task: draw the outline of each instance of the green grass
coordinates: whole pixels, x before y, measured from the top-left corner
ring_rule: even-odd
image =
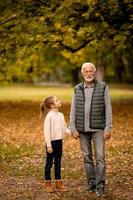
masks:
[[[55,95],[63,101],[65,102],[69,102],[71,101],[71,97],[73,92],[73,88],[69,86],[68,87],[64,86],[58,87],[54,87],[48,86],[50,87],[42,86],[19,86],[13,85],[11,86],[0,86],[0,101],[20,101],[24,100],[41,101],[46,97],[51,95]],[[129,99],[133,99],[133,87],[130,85],[110,85],[110,93],[112,100],[120,100],[125,99],[123,100]]]
[[[133,89],[131,88],[110,88],[110,95],[113,101],[114,100],[126,100],[127,99],[128,100],[133,99]]]
[[[19,145],[21,146],[16,146],[9,144],[11,145],[6,146],[2,144],[0,144],[0,161],[7,160],[5,161],[10,161],[16,159],[17,159],[23,156],[29,156],[34,155],[34,147],[30,145],[28,145],[24,143],[24,144]]]
[[[70,101],[73,89],[71,88],[73,87],[54,87],[30,86],[3,86],[1,87],[0,88],[0,101],[11,100],[16,101],[26,100],[41,101],[48,96],[55,95],[63,101],[68,102]]]

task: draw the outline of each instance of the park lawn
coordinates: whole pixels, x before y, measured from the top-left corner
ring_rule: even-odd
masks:
[[[69,86],[54,87],[26,86],[0,86],[0,108],[1,112],[0,117],[0,200],[12,200],[21,199],[25,200],[29,199],[40,200],[54,200],[58,199],[63,200],[96,200],[97,198],[95,194],[88,194],[86,191],[86,179],[79,142],[75,140],[70,136],[66,136],[64,140],[64,147],[62,163],[62,176],[69,188],[69,193],[61,193],[57,192],[53,194],[46,193],[42,185],[43,177],[45,154],[44,142],[42,126],[39,116],[39,107],[40,103],[46,96],[53,95],[57,95],[63,102],[61,110],[64,114],[67,122],[69,125],[69,117],[71,96],[73,91],[73,88]],[[107,196],[103,199],[110,200],[127,200],[131,198],[132,190],[131,180],[132,174],[132,169],[131,148],[132,144],[131,135],[133,131],[132,115],[133,113],[133,90],[132,86],[110,85],[110,92],[112,100],[113,112],[113,131],[111,140],[106,143],[106,169],[107,173],[106,190]]]
[[[70,102],[72,97],[73,89],[72,87],[64,85],[51,87],[52,86],[42,86],[16,85],[13,85],[9,86],[0,86],[0,101],[20,101],[24,100],[41,101],[48,96],[52,95],[56,95],[59,98],[64,102]],[[133,99],[133,87],[130,85],[111,85],[109,86],[110,90],[110,95],[112,100],[120,100]]]
[[[26,85],[28,86],[24,86],[20,85],[22,86],[4,86],[0,87],[0,101],[17,101],[28,100],[37,101],[41,101],[48,96],[55,95],[61,99],[62,101],[69,102],[71,98],[72,92],[72,87],[59,87],[41,86],[32,86]]]

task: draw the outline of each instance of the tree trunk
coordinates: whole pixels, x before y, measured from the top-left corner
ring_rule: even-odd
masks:
[[[123,60],[122,53],[120,52],[116,53],[115,53],[114,57],[115,55],[115,78],[116,82],[120,83],[123,82],[124,82],[124,78],[125,68]]]
[[[96,52],[96,66],[97,70],[96,75],[96,79],[102,81],[105,79],[105,73],[103,65],[102,66],[102,61],[99,54],[99,49],[97,49]]]
[[[97,68],[96,79],[100,81],[104,81],[105,80],[105,76],[103,75],[105,75],[104,71],[104,67],[102,66],[98,66]]]
[[[79,83],[79,68],[74,68],[76,69],[71,69],[72,83],[72,85],[75,85]]]

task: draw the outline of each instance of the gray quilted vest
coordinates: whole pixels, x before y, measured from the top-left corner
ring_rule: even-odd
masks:
[[[90,118],[90,128],[92,129],[96,129],[103,130],[105,127],[106,122],[105,115],[105,108],[104,93],[106,85],[104,82],[94,80],[94,86],[91,103]],[[84,90],[84,84],[83,82],[75,86],[74,91],[75,89],[76,103],[76,119],[75,123],[76,125],[76,129],[80,132],[84,132],[84,107],[85,103]]]

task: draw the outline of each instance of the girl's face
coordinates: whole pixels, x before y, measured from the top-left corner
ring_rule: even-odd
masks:
[[[53,98],[54,104],[54,108],[58,108],[61,107],[61,102],[55,95]]]

